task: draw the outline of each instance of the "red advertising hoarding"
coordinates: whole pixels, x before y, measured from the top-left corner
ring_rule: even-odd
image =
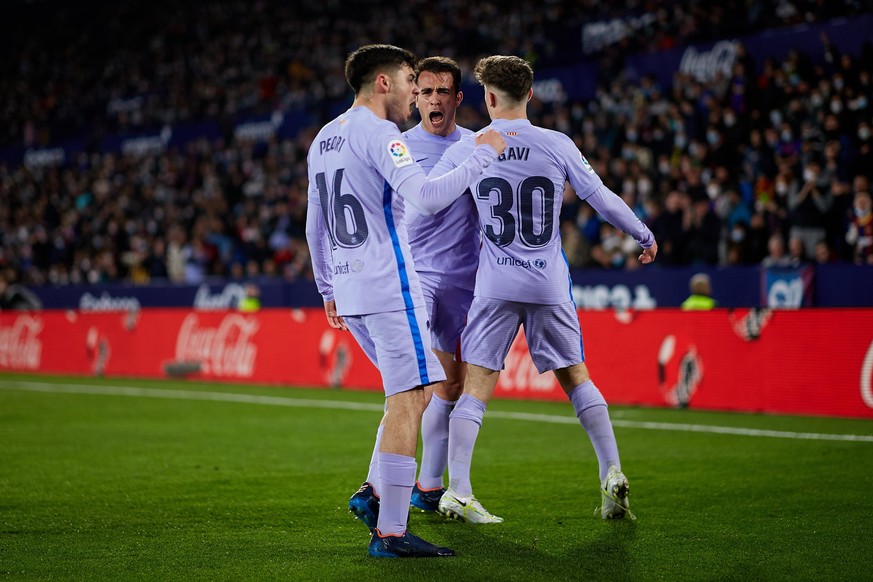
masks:
[[[702,409],[804,414],[873,418],[873,309],[769,311],[765,310],[720,310],[697,312],[661,309],[641,312],[580,311],[586,357],[592,377],[610,403],[692,407]],[[68,311],[0,313],[0,370],[153,378],[180,375],[195,379],[287,385],[336,386],[381,390],[380,376],[348,333],[329,329],[321,309],[269,309],[254,313],[176,309],[146,309],[134,312],[87,313]],[[529,357],[522,335],[513,345],[497,388],[496,397],[563,401],[565,397],[551,374],[538,375]]]

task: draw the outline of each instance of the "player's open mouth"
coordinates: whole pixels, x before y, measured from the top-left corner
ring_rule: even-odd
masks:
[[[435,111],[429,113],[429,118],[430,122],[434,125],[438,125],[442,123],[444,119],[444,115],[441,112]]]

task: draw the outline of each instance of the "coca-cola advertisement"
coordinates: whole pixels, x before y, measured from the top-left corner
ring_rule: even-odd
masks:
[[[0,368],[24,370],[39,370],[41,365],[42,347],[41,333],[43,329],[43,323],[41,317],[28,314],[17,317],[9,324],[0,326]]]
[[[234,313],[225,315],[216,327],[201,323],[199,314],[192,312],[185,316],[177,336],[175,355],[177,362],[196,362],[206,376],[249,378],[253,376],[258,349],[252,341],[259,328],[259,320],[252,315],[246,316]]]
[[[586,361],[592,378],[610,403],[686,408],[873,418],[873,309],[740,310],[720,309],[704,312],[658,309],[638,311],[579,311]],[[322,309],[265,309],[255,312],[148,309],[111,312],[44,311],[36,313],[0,313],[0,370],[27,371],[117,377],[175,378],[345,389],[383,390],[380,375],[349,334],[329,328]],[[539,374],[532,364],[522,332],[511,347],[494,395],[500,398],[566,401],[552,373]]]

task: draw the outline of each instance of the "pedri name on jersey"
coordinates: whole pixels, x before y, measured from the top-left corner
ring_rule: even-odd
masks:
[[[340,136],[333,136],[319,142],[319,152],[322,156],[326,152],[332,151],[339,152],[344,144],[346,140]]]
[[[497,158],[498,162],[515,160],[516,161],[527,161],[531,149],[527,147],[507,147],[503,153]]]

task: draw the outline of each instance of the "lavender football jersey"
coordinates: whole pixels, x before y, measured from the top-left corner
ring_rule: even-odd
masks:
[[[475,291],[475,296],[519,302],[558,305],[571,298],[569,271],[561,246],[559,218],[565,182],[569,182],[582,200],[590,199],[595,210],[607,210],[606,218],[647,247],[655,241],[650,232],[615,194],[604,187],[600,179],[570,138],[559,132],[534,126],[526,119],[496,119],[487,129],[495,129],[504,135],[507,145],[505,152],[469,186],[477,207],[484,240],[479,262]],[[430,176],[441,175],[459,164],[470,152],[475,142],[466,137],[447,151]]]
[[[325,301],[335,300],[338,315],[360,315],[410,309],[424,304],[409,245],[404,215],[406,202],[425,212],[436,213],[463,193],[466,187],[496,156],[495,149],[484,145],[476,148],[468,160],[461,160],[463,169],[435,180],[427,179],[422,169],[416,164],[396,125],[377,116],[366,107],[353,107],[323,127],[312,142],[307,159],[309,178],[307,219],[307,234],[317,286]]]
[[[408,234],[417,273],[432,278],[445,279],[453,285],[471,291],[474,287],[479,254],[480,238],[476,208],[470,192],[466,192],[446,208],[433,216],[423,215],[411,210],[408,217]],[[460,140],[462,136],[474,133],[466,128],[456,127],[454,132],[445,137],[432,134],[419,124],[402,134],[415,160],[428,174],[449,147]]]

